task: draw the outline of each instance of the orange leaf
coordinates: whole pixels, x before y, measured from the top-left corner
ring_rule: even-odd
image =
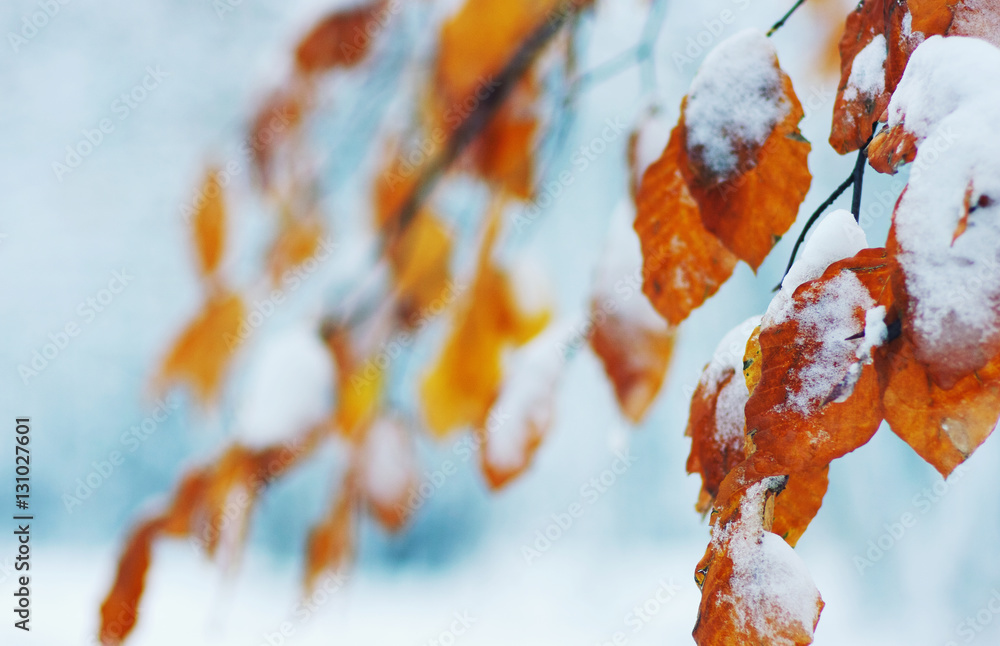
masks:
[[[624,200],[613,215],[603,259],[599,267],[591,300],[590,320],[592,328],[589,340],[613,386],[620,407],[626,418],[636,424],[642,419],[662,387],[673,351],[676,328],[668,324],[654,309],[635,284],[641,271],[642,255],[638,238],[632,226],[633,212],[628,202]]]
[[[232,519],[226,516],[232,509],[226,509],[227,503],[233,502],[244,520],[252,508],[256,494],[275,478],[314,450],[324,428],[310,430],[295,442],[252,450],[236,445],[231,446],[216,463],[193,470],[184,476],[168,508],[158,515],[141,523],[132,533],[121,555],[115,580],[102,605],[99,635],[103,644],[114,645],[121,643],[133,629],[138,617],[137,608],[144,590],[145,576],[150,565],[153,542],[164,536],[191,537],[194,545],[200,543],[210,555],[214,555],[220,536],[227,531]],[[237,528],[238,532],[226,536],[242,541],[246,525],[243,521]],[[231,498],[231,494],[238,491],[246,496]],[[238,549],[238,543],[229,545]]]
[[[916,359],[912,344],[904,335],[886,348],[883,375],[885,386],[883,401],[886,420],[893,431],[945,477],[970,456],[992,432],[1000,417],[1000,356],[971,374],[964,377],[946,390],[937,386],[924,365]]]
[[[686,435],[692,438],[691,450],[686,466],[688,473],[699,473],[702,478],[702,489],[696,509],[705,514],[713,505],[721,484],[728,473],[746,458],[744,409],[749,395],[747,384],[741,371],[745,351],[760,322],[760,317],[752,317],[735,328],[724,337],[704,370],[692,397]]]
[[[759,338],[762,370],[760,379],[746,405],[747,435],[753,446],[753,460],[756,470],[763,475],[784,474],[825,467],[828,463],[868,442],[882,421],[878,378],[866,342],[873,326],[884,325],[885,312],[892,307],[890,283],[892,263],[887,260],[883,249],[864,249],[854,257],[831,264],[820,278],[803,283],[794,291],[790,303],[774,312],[774,304],[765,315]],[[867,315],[874,311],[877,321]]]
[[[902,331],[912,345],[914,357],[923,364],[937,387],[947,390],[1000,355],[1000,285],[996,279],[1000,262],[1000,230],[996,225],[1000,204],[995,188],[1000,180],[993,141],[984,135],[1000,118],[997,85],[983,82],[1000,74],[1000,49],[974,38],[945,38],[932,36],[916,49],[890,105],[886,142],[901,132],[903,144],[918,146],[908,184],[896,204],[887,247],[899,270],[894,286],[902,313]],[[971,76],[964,71],[971,65],[976,65]],[[889,159],[902,155],[897,147]]]
[[[308,592],[312,591],[318,578],[322,575],[339,569],[345,565],[351,557],[354,541],[353,501],[350,483],[345,482],[343,489],[336,497],[326,517],[310,531],[307,541],[306,556],[305,588]]]
[[[432,309],[440,311],[446,299],[453,297],[449,265],[452,253],[452,234],[440,219],[426,209],[420,211],[401,234],[390,239],[386,253],[395,277],[400,316],[405,325],[413,328],[423,318],[431,314]]]
[[[226,212],[222,187],[219,181],[217,170],[212,169],[207,173],[200,192],[201,204],[194,216],[193,230],[200,268],[203,275],[207,277],[216,271],[222,256],[225,238]]]
[[[203,402],[208,402],[217,394],[229,362],[240,343],[239,328],[243,323],[245,308],[241,298],[237,294],[225,293],[210,297],[203,310],[175,341],[161,368],[159,380],[164,386],[179,382],[185,382]]]
[[[99,636],[101,643],[107,646],[114,646],[123,642],[134,627],[138,617],[138,607],[145,585],[145,577],[151,561],[152,545],[162,529],[164,522],[160,519],[152,519],[139,526],[129,538],[118,565],[115,581],[111,590],[101,606],[101,621]]]
[[[737,259],[718,239],[704,228],[698,207],[682,177],[680,166],[683,161],[682,129],[680,125],[673,130],[668,144],[661,157],[650,166],[643,177],[637,199],[637,215],[634,226],[641,243],[643,258],[643,291],[657,310],[673,325],[677,325],[719,289],[732,273]]]
[[[475,102],[478,94],[493,77],[501,72],[528,36],[555,13],[563,0],[467,0],[460,9],[446,21],[441,30],[440,47],[436,70],[436,85],[445,105],[456,111],[467,101]]]
[[[300,41],[295,54],[297,67],[301,71],[307,73],[323,72],[336,67],[351,67],[358,64],[366,55],[374,38],[385,28],[385,24],[398,9],[398,0],[379,0],[355,8],[334,12],[323,19]]]
[[[697,569],[696,580],[703,591],[697,621],[693,634],[698,646],[731,646],[735,644],[780,644],[803,646],[810,644],[824,604],[800,558],[788,544],[772,533],[773,496],[784,487],[785,478],[773,477],[758,481],[746,487],[729,507],[716,516],[710,545]]]
[[[498,189],[525,201],[531,198],[534,186],[534,159],[533,154],[538,124],[535,105],[539,92],[538,83],[529,75],[516,85],[501,107],[469,148],[468,154],[476,174],[486,180]]]
[[[490,407],[498,394],[503,375],[502,362],[506,350],[524,343],[543,329],[549,320],[549,311],[524,312],[517,301],[513,285],[507,273],[493,264],[491,257],[499,225],[498,212],[494,211],[490,216],[480,253],[476,277],[467,296],[456,311],[451,332],[435,365],[424,377],[421,392],[427,422],[431,431],[440,436],[463,426],[483,427]]]
[[[553,422],[557,384],[563,372],[567,351],[572,344],[581,342],[582,322],[572,321],[551,326],[523,347],[513,353],[505,380],[483,426],[477,430],[482,444],[481,467],[489,487],[494,490],[500,489],[529,468],[537,450]]]
[[[723,42],[706,58],[682,104],[682,112],[678,127],[682,150],[678,164],[692,196],[698,204],[705,229],[715,235],[729,250],[756,270],[774,245],[793,223],[811,182],[806,159],[811,147],[797,128],[804,114],[788,76],[780,69],[775,51],[766,36],[754,30],[746,30]]]
[[[935,35],[975,36],[1000,47],[1000,34],[995,26],[1000,18],[1000,6],[988,0],[864,0],[848,17],[840,44],[841,62],[841,81],[835,104],[830,143],[841,155],[861,148],[872,133],[872,127],[885,111],[913,52],[922,42]],[[886,146],[880,145],[868,151],[874,167],[881,172],[893,172],[902,156],[893,161],[885,161]],[[902,152],[901,142],[897,142],[897,148]]]
[[[272,283],[276,285],[280,283],[285,272],[295,268],[316,254],[320,241],[324,234],[324,229],[319,217],[308,217],[299,219],[290,219],[283,222],[282,227],[268,254],[268,265]]]
[[[790,475],[784,489],[775,497],[774,516],[771,531],[784,539],[793,548],[821,507],[829,483],[828,479],[829,465],[824,467],[797,472]]]

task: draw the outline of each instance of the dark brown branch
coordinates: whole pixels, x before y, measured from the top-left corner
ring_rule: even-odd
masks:
[[[496,77],[498,87],[458,126],[446,143],[443,151],[431,161],[418,179],[413,190],[400,209],[395,220],[395,235],[404,231],[426,201],[444,173],[483,130],[514,89],[518,81],[523,77],[542,50],[570,19],[591,2],[587,0],[573,0],[562,10],[552,14],[525,40],[503,70]]]
[[[767,38],[771,36],[779,29],[780,29],[791,16],[806,0],[798,0],[795,4],[770,28],[766,34]]]

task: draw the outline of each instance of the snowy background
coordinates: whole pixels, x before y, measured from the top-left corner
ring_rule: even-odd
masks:
[[[89,645],[127,527],[171,490],[182,468],[213,458],[231,437],[233,405],[208,414],[178,394],[164,422],[82,504],[68,512],[61,499],[121,444],[121,435],[154,413],[150,379],[168,343],[197,310],[201,296],[181,207],[191,198],[206,162],[239,159],[238,147],[255,105],[286,71],[294,43],[332,3],[324,0],[242,1],[220,17],[210,0],[69,0],[28,42],[0,48],[0,300],[0,428],[0,481],[12,491],[13,419],[30,415],[33,426],[33,630],[29,637],[11,627],[13,614],[1,613],[0,643],[22,645]],[[236,576],[227,577],[180,542],[158,544],[133,644],[448,644],[450,627],[470,624],[454,644],[605,644],[672,644],[690,644],[699,596],[692,574],[708,540],[708,526],[693,510],[700,482],[683,472],[690,441],[683,437],[689,394],[718,340],[735,324],[765,309],[804,216],[755,275],[742,263],[720,293],[683,324],[666,388],[641,426],[630,430],[621,421],[599,362],[588,351],[578,354],[559,392],[557,422],[529,473],[497,496],[487,493],[475,460],[457,460],[453,440],[421,443],[422,468],[431,473],[448,458],[459,465],[400,535],[389,535],[367,520],[361,530],[359,560],[344,587],[300,607],[301,548],[333,485],[328,455],[319,455],[269,492],[255,516],[250,548]],[[815,644],[1000,644],[1000,618],[987,608],[1000,594],[1000,444],[994,437],[947,483],[884,427],[870,444],[832,464],[825,505],[797,547],[826,602]],[[614,206],[625,196],[624,136],[566,191],[522,243],[541,259],[562,312],[582,307]],[[814,145],[809,161],[815,180],[801,213],[810,212],[850,171],[854,158],[839,158],[826,144],[836,77],[814,73],[833,18],[839,26],[850,7],[802,9],[773,40],[807,112],[801,130]],[[673,57],[704,31],[714,42],[747,26],[767,29],[792,3],[773,0],[711,0],[699,4],[670,2],[657,49],[659,89],[671,123],[704,50],[682,65]],[[632,124],[644,106],[637,68],[585,90],[561,164],[616,116]],[[339,258],[324,266],[258,334],[234,372],[251,364],[265,340],[284,333],[325,300],[325,288],[364,240],[342,238]],[[584,70],[633,45],[644,23],[640,5],[624,1],[600,3],[596,22],[588,21]],[[252,199],[244,172],[233,188],[234,242],[224,270],[237,277],[259,261],[270,219]],[[527,564],[521,550],[582,495],[580,488],[609,468],[623,449],[636,460],[540,557]],[[862,223],[875,246],[883,241],[900,181],[867,172]],[[78,168],[58,179],[51,165],[106,117],[115,127]],[[26,385],[17,370],[57,332],[75,321],[82,331]],[[164,71],[164,81],[124,118],[113,108],[116,97],[142,81],[148,67]],[[135,278],[91,321],[77,307],[106,287],[115,271]],[[2,31],[18,33],[39,2],[6,0],[0,13]],[[15,545],[7,528],[0,539],[0,595],[10,603]],[[891,547],[862,572],[855,563],[880,539]],[[324,202],[332,211],[353,204],[350,185]],[[896,540],[883,537],[908,512],[918,520]],[[234,379],[225,401],[238,401],[244,382]],[[724,10],[736,19],[710,34]],[[389,37],[407,37],[408,25],[397,25]]]

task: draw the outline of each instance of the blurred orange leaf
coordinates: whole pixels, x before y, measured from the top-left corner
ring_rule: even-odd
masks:
[[[399,0],[380,0],[357,7],[334,12],[323,19],[300,41],[295,54],[296,63],[299,70],[308,73],[322,72],[337,67],[351,67],[359,63],[368,52],[372,42],[385,27],[386,23],[399,8]]]
[[[440,437],[462,426],[483,427],[488,411],[498,394],[503,375],[502,359],[506,350],[524,343],[544,328],[550,317],[549,311],[525,312],[518,303],[512,282],[506,272],[494,265],[491,258],[499,226],[498,212],[494,211],[490,217],[480,252],[476,277],[466,298],[460,303],[453,320],[451,332],[437,361],[424,378],[421,391],[425,414],[430,430]]]
[[[319,217],[308,217],[284,220],[281,229],[268,254],[268,265],[272,283],[278,284],[281,280],[286,271],[297,267],[306,260],[316,254],[321,239],[324,234],[324,229]]]
[[[430,315],[432,310],[441,310],[446,301],[451,297],[451,277],[449,265],[452,253],[452,234],[443,222],[428,210],[420,211],[403,231],[389,240],[386,253],[395,278],[400,317],[405,325],[412,327],[422,318]],[[437,302],[442,307],[431,307]]]
[[[643,254],[643,291],[657,310],[673,325],[677,325],[719,289],[732,273],[737,259],[715,236],[707,231],[702,223],[699,208],[682,176],[680,168],[683,158],[681,126],[676,126],[661,157],[650,166],[643,177],[637,199],[637,215],[634,226],[640,240]]]
[[[194,215],[193,230],[200,268],[203,275],[208,276],[215,272],[221,259],[224,247],[226,231],[226,211],[222,186],[219,181],[219,172],[213,168],[207,173],[200,192],[201,204]]]
[[[354,543],[353,498],[353,485],[345,481],[343,488],[335,498],[332,505],[325,518],[310,531],[307,541],[305,560],[305,589],[311,592],[320,576],[342,568],[351,558]]]
[[[244,323],[245,307],[239,295],[232,293],[222,293],[210,297],[203,309],[174,342],[161,367],[159,379],[165,386],[178,382],[186,383],[204,403],[214,398],[220,388],[223,376],[235,351],[240,343],[239,328]]]

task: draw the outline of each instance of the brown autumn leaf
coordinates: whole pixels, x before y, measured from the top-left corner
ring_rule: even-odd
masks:
[[[893,307],[890,281],[893,263],[887,259],[884,249],[864,249],[855,256],[831,264],[820,278],[799,285],[788,304],[765,315],[759,338],[762,370],[760,379],[746,405],[747,432],[756,471],[765,475],[792,473],[825,467],[829,462],[867,443],[882,421],[880,389],[870,350],[880,342],[887,311]]]
[[[936,385],[925,366],[915,357],[912,345],[904,335],[886,348],[882,371],[884,383],[883,405],[886,420],[893,431],[945,477],[970,456],[989,437],[1000,418],[1000,356],[960,380],[946,390]]]
[[[192,225],[195,244],[198,255],[199,267],[203,276],[210,276],[216,271],[223,253],[226,231],[226,211],[223,190],[219,180],[219,172],[215,169],[210,169],[207,173],[200,191],[201,204],[195,213]]]
[[[349,475],[341,490],[335,497],[332,505],[325,518],[310,531],[307,541],[305,559],[305,588],[309,593],[313,590],[317,581],[322,575],[330,573],[344,567],[351,558],[354,547],[354,520],[353,516],[354,494]]]
[[[705,229],[715,235],[729,250],[756,270],[774,245],[793,223],[811,182],[807,159],[811,147],[797,127],[804,114],[789,77],[781,69],[773,46],[763,34],[755,30],[745,30],[726,40],[713,50],[702,64],[682,104],[678,136],[681,140],[680,170],[698,207]]]
[[[660,329],[647,326],[631,317],[625,312],[609,312],[595,322],[590,344],[596,354],[600,358],[606,374],[611,381],[620,410],[631,423],[640,423],[663,385],[673,352],[677,329],[664,323]],[[601,311],[599,302],[595,300],[591,305],[591,312]]]
[[[834,114],[830,143],[841,155],[861,148],[872,133],[874,125],[884,113],[913,52],[922,42],[935,35],[974,36],[1000,47],[1000,32],[995,28],[1000,16],[1000,6],[990,0],[865,0],[848,16],[840,46],[841,60],[841,81],[834,107]],[[893,172],[901,157],[891,163],[884,160],[884,146],[879,144],[875,155],[868,149],[874,167],[881,172]],[[901,133],[897,133],[897,147],[902,151]]]
[[[493,263],[492,254],[499,226],[499,211],[492,211],[479,255],[476,276],[467,295],[459,304],[453,318],[452,329],[436,362],[423,379],[420,392],[429,429],[439,437],[464,426],[483,428],[488,412],[498,394],[503,377],[503,359],[505,352],[526,342],[540,332],[547,325],[550,315],[548,311],[526,312],[518,302],[513,282],[507,272]]]
[[[234,503],[244,520],[251,510],[256,496],[267,484],[313,451],[324,431],[323,426],[309,430],[295,441],[254,450],[237,445],[230,446],[216,462],[192,470],[183,477],[169,506],[161,513],[140,523],[130,536],[122,552],[114,582],[102,605],[99,635],[103,645],[119,645],[133,629],[138,618],[138,607],[144,590],[146,574],[151,562],[152,544],[161,537],[190,537],[193,546],[203,548],[210,556],[215,555],[221,536],[229,530],[227,547],[235,551],[244,537],[245,523],[240,522],[234,534],[228,527],[232,521],[225,518],[225,505]]]
[[[748,342],[760,324],[760,317],[752,317],[735,328],[722,338],[712,358],[703,371],[691,400],[689,419],[685,434],[693,439],[686,467],[689,473],[699,473],[702,478],[702,489],[695,509],[704,514],[711,509],[719,492],[719,487],[729,472],[746,459],[744,410],[749,394],[741,369]]]
[[[500,391],[487,416],[486,421],[477,431],[481,446],[480,461],[482,471],[490,489],[498,490],[526,471],[531,466],[537,450],[554,422],[556,389],[565,367],[567,355],[582,343],[581,333],[583,321],[567,321],[552,325],[525,345],[513,352]]]
[[[275,155],[280,145],[287,141],[300,125],[309,107],[309,97],[308,86],[294,83],[288,86],[275,91],[263,102],[250,125],[248,143],[258,175],[265,187],[270,185],[274,173],[273,164]]]
[[[417,458],[413,441],[407,428],[397,419],[390,417],[382,417],[375,422],[367,432],[360,455],[360,476],[358,484],[373,515],[383,527],[394,532],[402,528],[410,516],[409,500],[418,485]]]
[[[731,275],[737,260],[736,256],[725,247],[720,240],[704,228],[698,207],[679,169],[683,159],[681,126],[676,126],[660,158],[649,167],[643,177],[637,198],[637,214],[634,226],[641,243],[643,258],[643,291],[656,309],[671,325],[677,325],[719,289]]]
[[[123,642],[134,627],[138,618],[138,606],[145,587],[145,577],[151,562],[153,543],[163,529],[163,519],[155,518],[143,523],[135,529],[127,540],[125,549],[120,557],[114,585],[101,606],[101,621],[98,638],[104,646],[115,646]]]
[[[436,88],[444,107],[471,113],[482,99],[481,93],[490,91],[489,84],[507,65],[526,38],[562,8],[563,0],[466,0],[459,10],[446,21],[441,30],[439,41],[440,45],[435,74]],[[566,4],[587,4],[579,0],[570,0]]]
[[[404,325],[412,328],[433,309],[435,303],[441,304],[450,296],[451,276],[449,264],[452,253],[453,236],[448,227],[427,208],[417,214],[406,229],[389,240],[386,253],[395,278],[399,316]]]
[[[996,188],[1000,173],[996,165],[996,150],[990,138],[982,136],[1000,120],[997,86],[984,80],[1000,76],[1000,49],[975,38],[946,38],[934,36],[917,47],[890,104],[887,133],[901,132],[917,149],[908,183],[895,206],[887,247],[898,269],[893,286],[900,304],[902,332],[913,346],[913,354],[924,366],[937,387],[946,390],[992,361],[1000,352],[1000,226],[1000,196]]]
[[[810,644],[824,604],[802,561],[790,546],[771,531],[774,513],[774,497],[785,486],[786,478],[771,476],[746,485],[738,495],[733,495],[731,504],[713,517],[712,540],[696,571],[696,581],[703,592],[693,636],[698,646],[731,646],[735,644],[776,644],[803,646]]]
[[[612,385],[621,411],[633,424],[641,421],[663,385],[673,352],[676,330],[659,315],[639,288],[637,278],[641,275],[642,253],[638,238],[633,228],[634,212],[628,201],[624,199],[613,214],[602,259],[597,269],[590,307],[590,345],[600,360]]]
[[[306,73],[324,72],[336,67],[351,67],[357,65],[367,54],[373,41],[381,32],[390,18],[399,11],[399,0],[380,0],[349,9],[336,11],[318,22],[300,42],[295,53],[296,64],[299,71]]]
[[[216,397],[229,363],[239,344],[239,329],[244,319],[245,307],[239,295],[232,293],[221,293],[210,297],[203,309],[174,342],[161,367],[158,380],[163,387],[178,383],[186,383],[204,404]]]
[[[324,228],[320,218],[313,216],[303,218],[289,218],[282,221],[281,228],[269,251],[267,264],[272,284],[278,285],[287,271],[294,269],[316,254],[321,240],[324,234]]]
[[[796,472],[789,475],[785,488],[775,497],[774,516],[771,531],[784,539],[793,548],[821,507],[829,482],[828,476],[829,465],[823,467]]]
[[[527,200],[532,197],[534,185],[534,147],[539,124],[536,106],[540,90],[538,82],[529,74],[518,83],[499,109],[469,148],[467,154],[474,172],[500,191],[518,199]]]

